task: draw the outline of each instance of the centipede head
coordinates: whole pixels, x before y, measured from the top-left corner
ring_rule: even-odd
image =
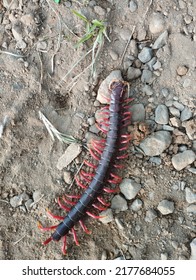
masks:
[[[109,91],[110,89],[113,93],[114,94],[120,97],[121,98],[125,93],[129,87],[129,83],[125,81],[119,80],[114,80],[110,83],[109,87]]]

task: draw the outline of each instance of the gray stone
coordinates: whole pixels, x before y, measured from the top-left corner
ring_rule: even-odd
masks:
[[[106,13],[104,9],[100,6],[94,6],[94,9],[95,13],[96,13],[100,16],[105,16],[105,12]]]
[[[146,64],[148,66],[149,70],[153,71],[153,65],[156,63],[157,59],[158,58],[154,57]]]
[[[41,192],[37,190],[33,192],[33,199],[34,203],[38,202],[41,198]]]
[[[133,0],[131,0],[129,4],[130,11],[132,12],[132,13],[136,11],[138,7],[137,2]]]
[[[166,88],[162,88],[161,91],[162,94],[165,98],[168,97],[169,93],[169,90]]]
[[[153,75],[151,71],[149,70],[144,69],[142,72],[141,81],[144,83],[151,84],[153,81]]]
[[[21,196],[19,195],[20,196],[15,196],[10,199],[10,203],[13,208],[15,208],[21,205],[22,205],[23,200]]]
[[[139,56],[138,55],[138,51],[137,42],[135,40],[131,40],[130,43],[129,50],[130,48],[130,54],[134,56],[135,57]]]
[[[187,150],[185,151],[177,154],[172,157],[172,163],[175,169],[179,171],[183,169],[188,165],[192,163],[196,158],[196,157],[195,153],[191,150]]]
[[[138,55],[139,60],[143,63],[146,63],[150,61],[152,57],[153,53],[152,54],[152,49],[148,47],[144,47],[140,53]]]
[[[160,69],[161,67],[162,66],[160,61],[157,61],[153,66],[153,70],[155,70],[155,71]]]
[[[157,216],[157,214],[155,210],[154,209],[150,209],[146,211],[146,215],[145,220],[147,222],[152,222]]]
[[[196,193],[193,192],[190,188],[186,187],[185,189],[186,201],[191,204],[192,203],[196,203]]]
[[[172,139],[171,134],[167,131],[157,131],[145,139],[141,142],[140,147],[144,152],[146,155],[151,156],[155,156],[160,155],[163,151],[167,149],[171,143]]]
[[[127,202],[121,195],[118,195],[114,196],[114,197],[111,202],[111,208],[115,210],[122,211],[126,211],[128,209]]]
[[[175,107],[181,111],[183,111],[185,107],[185,106],[177,101],[174,101],[173,104]]]
[[[27,201],[29,199],[29,195],[24,192],[23,193],[17,196],[15,196],[10,199],[10,203],[13,208],[15,208],[21,205],[22,205],[22,203]]]
[[[128,81],[132,81],[132,80],[136,79],[141,76],[141,72],[142,73],[140,69],[132,67],[129,67],[127,73],[127,79]]]
[[[118,59],[118,55],[115,51],[111,50],[110,49],[109,53],[112,59],[115,61]]]
[[[95,124],[95,117],[91,117],[87,119],[88,124],[91,125]]]
[[[63,176],[64,182],[68,184],[71,184],[72,181],[71,172],[70,172],[66,170],[65,172],[64,170]]]
[[[22,31],[20,26],[18,25],[14,25],[12,28],[12,33],[16,41],[22,41],[23,37],[22,36]]]
[[[185,121],[189,120],[192,116],[192,113],[189,107],[186,107],[182,110],[181,115],[180,117],[181,121]]]
[[[152,47],[154,49],[159,49],[165,45],[167,44],[168,38],[168,33],[169,32],[165,31],[157,38]]]
[[[131,209],[136,212],[140,210],[142,208],[143,202],[139,199],[135,199],[131,205]]]
[[[160,157],[152,157],[148,160],[151,162],[157,164],[155,165],[160,165],[161,163],[162,162]]]
[[[124,178],[126,179],[123,179],[119,186],[120,188],[121,193],[125,196],[125,198],[129,200],[133,199],[137,195],[141,188],[141,185],[140,184],[136,182],[132,179]]]
[[[107,76],[105,80],[102,81],[98,90],[97,99],[101,104],[109,104],[109,101],[106,99],[110,98],[109,87],[110,83],[114,80],[123,80],[122,78],[121,71],[119,70],[114,70]]]
[[[173,131],[174,129],[174,128],[168,125],[163,125],[163,130],[169,131]]]
[[[172,115],[179,118],[180,116],[180,112],[177,108],[173,107],[170,107],[169,110]]]
[[[169,114],[168,109],[165,105],[161,104],[159,105],[158,105],[155,111],[155,119],[156,123],[161,124],[168,124],[169,118]]]
[[[130,110],[132,114],[132,122],[137,122],[144,121],[145,119],[145,109],[143,104],[141,103],[139,104],[133,104],[130,109]]]
[[[196,175],[196,168],[188,168],[188,171]]]
[[[159,202],[157,209],[161,212],[162,215],[166,215],[170,214],[174,212],[174,202],[164,199],[165,200],[161,200],[163,201]]]
[[[107,210],[100,212],[100,216],[103,217],[98,220],[100,221],[104,224],[106,224],[112,221],[113,221],[113,214],[111,209],[109,207]]]
[[[28,199],[25,203],[25,206],[28,212],[30,211],[33,205],[33,200],[32,199]]]
[[[58,159],[57,166],[56,164],[57,169],[61,170],[66,167],[81,153],[82,149],[81,150],[81,145],[80,145],[76,143],[71,143],[65,151],[63,155]]]
[[[151,16],[149,24],[149,29],[152,34],[154,34],[159,33],[163,31],[165,25],[165,21],[163,15],[159,13],[155,13]]]
[[[147,84],[145,85],[144,86],[142,90],[142,92],[146,94],[148,96],[154,95],[152,94],[154,93],[152,88],[148,85]]]
[[[188,213],[196,214],[196,204],[192,204],[188,206],[186,210],[187,210],[187,214]]]
[[[196,118],[191,120],[190,120],[183,123],[184,128],[185,126],[187,137],[188,135],[189,139],[194,140],[196,140]]]
[[[190,244],[191,252],[190,260],[196,260],[196,238],[194,238]]]

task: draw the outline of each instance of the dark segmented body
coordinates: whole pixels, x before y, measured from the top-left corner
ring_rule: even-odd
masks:
[[[121,117],[120,110],[121,112],[121,104],[123,101],[123,96],[125,92],[126,83],[122,81],[115,81],[110,85],[111,93],[111,99],[109,109],[110,113],[109,118],[109,127],[107,135],[105,147],[104,149],[93,179],[89,186],[81,197],[78,201],[76,205],[74,205],[70,211],[64,219],[58,226],[55,231],[51,236],[52,240],[58,241],[70,231],[78,221],[82,219],[88,209],[100,193],[104,187],[109,168],[111,167],[116,153],[116,150],[119,140],[118,141],[120,131]]]

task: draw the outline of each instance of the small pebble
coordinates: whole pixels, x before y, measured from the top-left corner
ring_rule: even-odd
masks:
[[[180,112],[177,108],[173,107],[170,107],[169,110],[172,115],[179,118],[180,116]]]
[[[133,0],[131,2],[130,0],[129,6],[130,10],[132,13],[136,11],[138,7],[137,2]]]
[[[98,6],[94,6],[94,9],[95,13],[96,13],[100,16],[105,16],[105,12],[106,13],[104,9],[102,7]]]
[[[141,76],[141,72],[142,73],[140,69],[132,67],[129,67],[127,73],[127,80],[130,81],[134,80]]]
[[[139,199],[135,199],[131,205],[131,209],[136,212],[140,210],[142,208],[143,202]]]
[[[139,60],[143,63],[146,63],[151,60],[153,54],[152,49],[148,47],[144,47],[141,52],[140,52],[138,56]]]
[[[33,200],[32,199],[28,199],[25,203],[25,206],[28,212],[31,210],[33,204]]]
[[[165,98],[169,96],[169,90],[166,88],[162,88],[161,91],[162,94]]]
[[[154,15],[150,18],[149,29],[152,34],[155,34],[160,32],[163,31],[165,25],[165,21],[163,15],[159,14],[161,13],[155,13],[157,14],[152,14]]]
[[[81,153],[82,149],[81,150],[81,145],[80,145],[76,143],[71,143],[65,151],[63,155],[58,159],[57,166],[56,164],[57,169],[61,170],[66,167]]]
[[[196,157],[195,153],[191,150],[187,150],[185,151],[177,154],[172,157],[172,163],[175,169],[179,171],[183,169],[188,165],[192,163],[196,158]]]
[[[107,210],[100,212],[100,216],[101,216],[103,217],[98,220],[100,221],[104,224],[106,224],[112,221],[113,221],[113,214],[111,209],[109,207]]]
[[[111,50],[110,49],[109,53],[112,59],[115,61],[118,59],[118,55],[115,51]]]
[[[186,75],[187,71],[188,73],[188,68],[185,66],[178,66],[177,70],[176,70],[178,75],[182,76]]]
[[[171,134],[167,131],[157,131],[146,138],[141,142],[140,147],[144,152],[146,155],[151,156],[155,156],[160,155],[163,151],[167,149],[171,143],[172,139]]]
[[[161,104],[159,105],[158,105],[155,111],[155,122],[159,124],[168,124],[169,118],[169,114],[168,110],[166,106],[162,104]]]
[[[121,195],[115,195],[111,202],[111,208],[115,210],[122,211],[126,211],[128,209],[127,202]]]
[[[151,162],[157,165],[160,165],[162,161],[160,157],[152,157],[148,160]]]
[[[150,209],[146,211],[146,215],[145,220],[147,222],[152,222],[157,216],[157,214],[155,210],[154,209]]]
[[[186,78],[183,83],[183,87],[186,88],[190,86],[191,84],[191,80],[188,78]]]
[[[141,185],[136,182],[132,179],[124,178],[126,179],[123,179],[119,186],[120,188],[121,193],[125,196],[125,198],[129,200],[133,199],[137,195],[141,188]]]
[[[196,203],[196,193],[193,192],[190,188],[186,187],[185,189],[186,201],[191,204],[192,203]]]
[[[146,84],[146,86],[145,84],[143,88],[142,89],[143,94],[144,93],[148,96],[150,96],[154,94],[152,87]]]
[[[149,70],[144,69],[142,72],[141,80],[143,84],[144,83],[151,84],[153,81],[153,75],[151,71]]]
[[[157,38],[152,47],[152,49],[159,49],[163,47],[163,46],[167,44],[168,38],[168,33],[169,32],[165,31]]]
[[[189,120],[192,116],[192,113],[189,107],[185,107],[182,111],[180,117],[181,121],[185,121]]]
[[[133,124],[135,122],[140,122],[145,120],[145,114],[146,114],[144,106],[142,103],[138,103],[140,104],[133,104],[130,108],[130,109],[132,116],[132,120]]]
[[[177,101],[174,101],[173,104],[173,106],[180,110],[181,111],[183,111],[185,107],[185,106]]]
[[[134,56],[135,57],[139,56],[138,55],[138,49],[136,40],[131,40],[130,43],[129,48],[130,50],[130,54]]]
[[[88,124],[90,125],[94,125],[95,123],[95,117],[91,117],[87,119]]]
[[[153,69],[155,70],[159,70],[161,67],[161,63],[162,62],[158,61],[153,65]]]
[[[67,171],[64,171],[63,176],[63,180],[64,178],[65,183],[70,184],[71,184],[72,180],[71,176],[71,172]]]
[[[40,200],[41,196],[41,192],[37,190],[33,192],[33,199],[34,203],[38,202]]]
[[[161,200],[163,201],[159,202],[157,209],[161,212],[162,215],[166,215],[170,214],[174,212],[174,202],[170,201],[165,199],[166,200]]]

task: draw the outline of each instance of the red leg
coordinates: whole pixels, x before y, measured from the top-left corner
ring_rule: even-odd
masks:
[[[105,217],[103,216],[97,216],[88,211],[87,210],[86,214],[93,218],[98,219]]]
[[[114,164],[114,167],[119,169],[120,167],[120,169],[124,168],[124,165],[120,164]]]
[[[62,239],[63,242],[62,247],[61,249],[63,254],[66,255],[66,236],[63,236]]]
[[[88,178],[83,175],[83,173],[80,173],[81,178],[87,182],[88,183],[92,182],[90,181],[92,180]]]
[[[123,154],[125,155],[118,156],[117,159],[124,159],[128,158],[129,155],[127,154]]]
[[[76,245],[79,246],[79,243],[77,237],[76,232],[74,228],[71,229],[74,239]]]
[[[90,167],[96,169],[97,167],[98,166],[91,163],[86,160],[84,160],[84,164],[85,164]]]
[[[59,197],[57,201],[59,206],[64,210],[68,212],[72,209],[68,207],[61,203],[60,199]]]
[[[80,171],[80,175],[81,173],[85,176],[90,177],[94,177],[95,175],[95,173],[91,173],[85,172],[82,170]]]
[[[106,134],[107,134],[108,131],[99,126],[98,123],[95,123],[96,127],[102,132]]]
[[[100,211],[104,211],[108,209],[105,207],[100,206],[94,203],[92,205],[94,208],[99,210]]]
[[[98,196],[97,199],[102,205],[109,207],[110,205],[110,203],[107,203],[102,197]]]
[[[48,239],[41,243],[44,245],[46,245],[53,240],[52,237],[49,237]]]
[[[47,210],[47,214],[51,217],[58,220],[64,220],[64,217],[57,215],[52,214],[49,210]]]
[[[41,223],[39,221],[38,224],[38,228],[43,231],[48,231],[56,229],[58,226],[58,225],[47,227],[43,227]]]
[[[66,197],[70,198],[74,199],[72,198],[76,199],[80,199],[81,195],[71,195],[65,194]]]
[[[72,206],[76,204],[76,202],[71,201],[67,199],[63,196],[62,198],[64,202],[66,202],[68,204],[72,205]]]
[[[119,191],[119,187],[115,189],[104,188],[103,190],[107,193],[118,193]]]
[[[82,220],[79,220],[79,222],[81,226],[85,233],[90,234],[91,234],[91,231],[89,231]]]
[[[92,150],[93,149],[89,149],[91,156],[98,161],[100,161],[100,158],[96,155],[95,154]]]
[[[75,176],[75,180],[77,184],[77,185],[84,189],[87,189],[87,186],[86,186],[80,182],[78,178],[76,177]]]
[[[99,154],[101,155],[102,153],[102,151],[98,149],[96,144],[93,142],[92,143],[93,149]]]

